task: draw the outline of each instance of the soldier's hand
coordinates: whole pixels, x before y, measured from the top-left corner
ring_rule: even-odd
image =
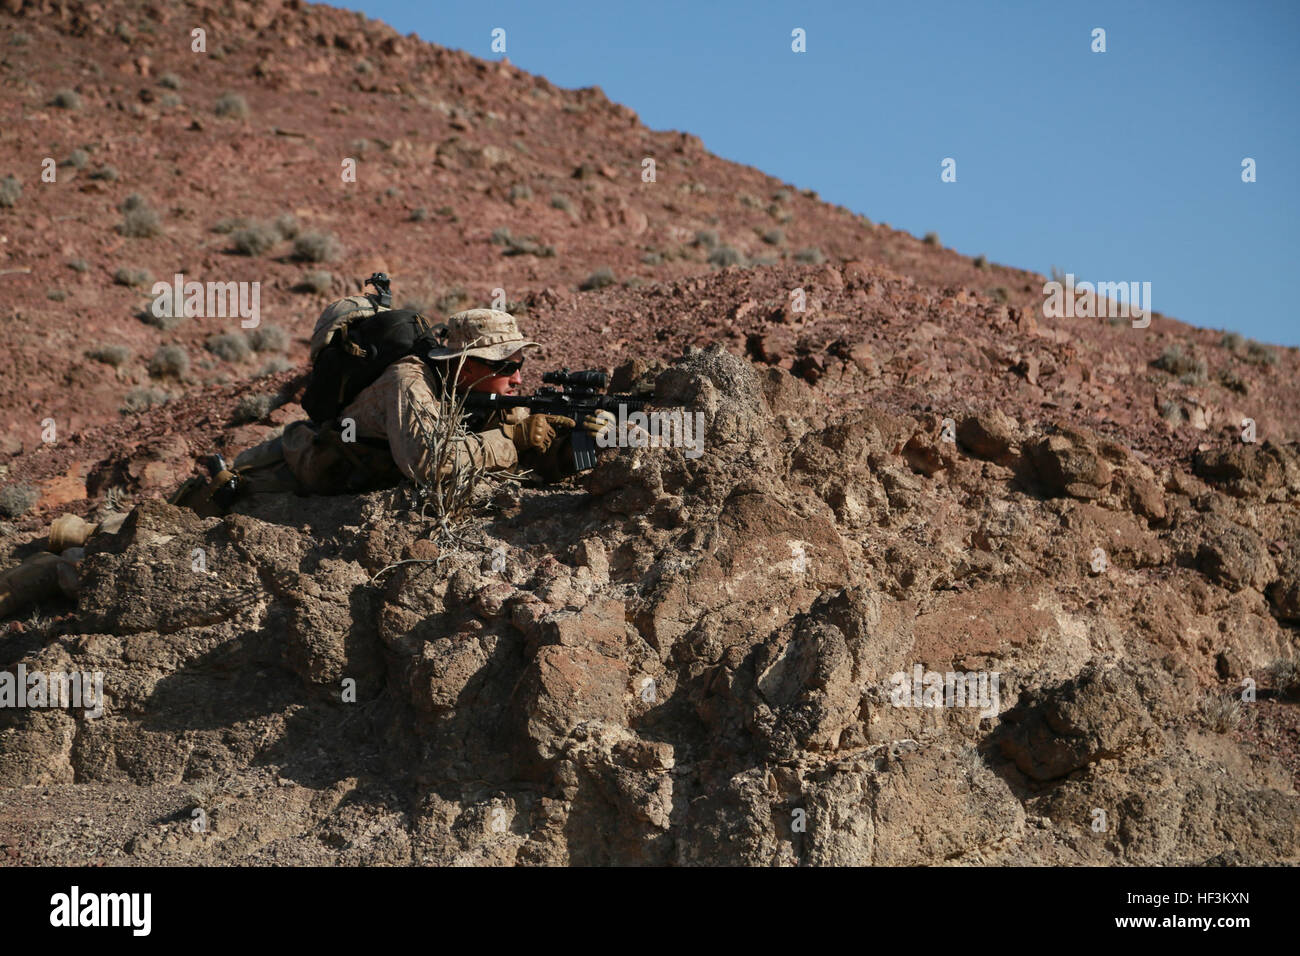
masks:
[[[594,439],[599,437],[601,433],[615,426],[616,419],[612,412],[605,410],[599,410],[586,414],[582,423],[583,429]]]
[[[548,450],[556,435],[556,427],[574,428],[575,424],[574,420],[563,416],[537,414],[529,416],[516,427],[512,436],[518,451],[535,450],[543,453]]]

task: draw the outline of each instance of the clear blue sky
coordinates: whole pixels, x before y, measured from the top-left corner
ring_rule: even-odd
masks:
[[[717,155],[753,166],[880,222],[921,235],[934,230],[951,249],[1046,273],[1053,264],[1092,281],[1151,281],[1153,309],[1201,326],[1236,329],[1255,339],[1300,345],[1300,323],[1291,296],[1300,238],[1300,1],[1176,2],[978,2],[802,3],[573,0],[444,4],[367,0],[344,5],[438,44],[492,59],[491,30],[504,27],[509,61],[566,88],[597,85],[653,128],[689,130]],[[957,159],[957,183],[940,182],[940,161]],[[1105,28],[1107,53],[1091,53],[1091,30]],[[807,53],[791,52],[791,29],[806,30]],[[1258,164],[1255,184],[1240,180],[1244,156]]]

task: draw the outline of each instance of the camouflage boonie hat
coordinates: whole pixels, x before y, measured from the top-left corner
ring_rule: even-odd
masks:
[[[447,330],[443,345],[433,348],[426,357],[436,360],[455,358],[464,356],[491,361],[502,361],[522,348],[540,347],[540,343],[525,339],[512,315],[503,311],[488,309],[472,309],[450,316],[445,324]]]

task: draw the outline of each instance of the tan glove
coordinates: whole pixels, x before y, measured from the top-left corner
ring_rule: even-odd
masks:
[[[607,429],[615,426],[617,421],[613,413],[606,410],[600,410],[586,414],[582,423],[583,429],[594,439]]]
[[[575,424],[574,420],[563,416],[537,414],[529,416],[520,423],[513,425],[510,436],[520,454],[532,449],[543,453],[548,450],[556,435],[556,427],[574,428]]]

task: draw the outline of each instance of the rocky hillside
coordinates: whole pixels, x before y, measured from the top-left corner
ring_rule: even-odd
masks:
[[[103,672],[106,710],[0,708],[0,863],[622,864],[1300,863],[1300,731],[1295,696],[1300,590],[1300,372],[1296,354],[1158,317],[1144,330],[1118,320],[1042,317],[1042,276],[976,261],[860,218],[709,154],[688,134],[650,132],[596,91],[563,91],[514,69],[421,44],[349,13],[300,4],[168,5],[5,2],[0,67],[7,114],[0,154],[20,185],[0,213],[0,312],[10,346],[4,355],[3,568],[45,548],[50,517],[126,515],[120,530],[91,538],[68,595],[24,610],[0,632],[0,671]],[[497,286],[546,350],[539,365],[595,366],[704,415],[705,454],[654,448],[607,451],[593,473],[551,488],[497,478],[481,486],[476,519],[442,548],[411,487],[356,497],[254,496],[223,517],[202,518],[162,502],[204,451],[236,452],[298,416],[306,335],[320,306],[378,268],[435,312],[488,301]],[[264,283],[261,336],[223,319],[142,322],[142,283],[117,269]],[[995,695],[976,706],[921,706],[926,672],[982,675]],[[41,156],[61,162],[56,183],[40,183]],[[207,54],[189,52],[194,26],[207,26]],[[359,158],[356,184],[337,178],[344,158]],[[644,157],[656,159],[656,182],[641,181]]]

